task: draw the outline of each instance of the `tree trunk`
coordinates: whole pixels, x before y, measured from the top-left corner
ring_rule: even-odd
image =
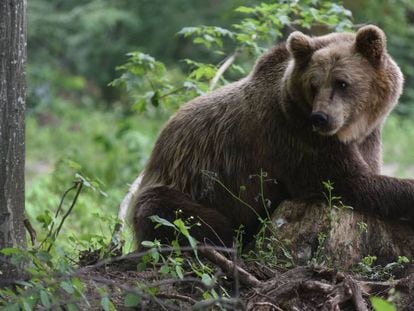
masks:
[[[343,207],[330,207],[322,203],[306,203],[298,201],[285,201],[277,209],[272,216],[272,220],[276,227],[277,244],[283,242],[289,244],[284,246],[289,250],[296,264],[303,265],[313,260],[318,263],[322,262],[340,269],[346,270],[356,266],[365,256],[377,256],[375,263],[383,265],[397,261],[398,256],[405,256],[411,259],[414,258],[414,229],[400,221],[393,221],[382,219],[373,215],[369,215]]]
[[[0,7],[0,249],[8,247],[24,247],[26,243],[24,224],[24,182],[25,146],[24,139],[25,125],[24,121],[25,105],[25,75],[26,53],[26,23],[25,19],[26,9],[26,0],[0,0]],[[0,257],[0,285],[12,282],[17,276],[17,269],[9,263],[5,257]]]

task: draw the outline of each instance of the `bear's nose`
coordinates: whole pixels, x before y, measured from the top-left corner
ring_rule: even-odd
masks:
[[[328,115],[322,112],[315,112],[311,114],[310,118],[312,125],[313,126],[317,128],[322,128],[327,126],[328,124]]]

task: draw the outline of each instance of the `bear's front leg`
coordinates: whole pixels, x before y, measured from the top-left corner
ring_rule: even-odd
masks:
[[[208,208],[194,201],[187,195],[177,190],[164,186],[157,187],[151,187],[145,190],[138,196],[133,213],[133,224],[138,251],[141,247],[141,242],[147,240],[152,241],[156,239],[160,240],[162,243],[169,244],[176,239],[176,232],[173,228],[166,226],[160,226],[156,228],[156,224],[148,217],[156,215],[173,223],[175,219],[180,218],[192,224],[190,234],[193,237],[199,242],[217,246],[232,247],[234,230],[232,223],[223,215],[213,208]],[[187,244],[186,239],[181,239],[183,243]]]

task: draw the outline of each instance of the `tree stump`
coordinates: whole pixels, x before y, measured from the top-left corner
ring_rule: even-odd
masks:
[[[276,228],[277,240],[283,241],[291,252],[294,263],[298,265],[305,265],[313,259],[320,260],[335,267],[346,270],[356,266],[365,256],[376,256],[378,260],[374,263],[383,265],[392,262],[396,262],[399,256],[405,256],[410,259],[414,259],[414,229],[402,221],[393,221],[384,219],[345,207],[329,206],[325,203],[307,203],[300,201],[283,201],[272,215],[272,221]]]

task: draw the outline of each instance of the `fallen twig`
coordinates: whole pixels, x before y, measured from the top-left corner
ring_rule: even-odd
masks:
[[[248,310],[261,310],[261,307],[266,307],[270,308],[269,310],[279,311],[283,311],[284,310],[274,304],[269,302],[258,302],[253,304],[253,308]]]
[[[163,293],[159,293],[155,295],[159,298],[167,299],[180,300],[184,301],[191,304],[196,304],[197,302],[196,300],[188,296],[176,294],[169,294]]]
[[[320,292],[326,294],[330,293],[334,290],[334,286],[323,282],[310,280],[305,282],[300,286],[305,290],[310,291]]]
[[[236,310],[246,310],[246,309],[243,302],[239,299],[229,298],[219,298],[215,299],[211,299],[205,300],[200,301],[193,305],[192,309],[195,310],[211,310],[214,305],[219,304],[225,308],[225,309]]]
[[[245,285],[252,287],[259,287],[263,285],[263,282],[260,281],[254,276],[242,268],[232,261],[228,259],[216,250],[212,248],[204,248],[200,249],[200,253],[208,259],[219,266],[229,277],[233,277],[235,269],[237,271],[238,275],[241,282]]]

